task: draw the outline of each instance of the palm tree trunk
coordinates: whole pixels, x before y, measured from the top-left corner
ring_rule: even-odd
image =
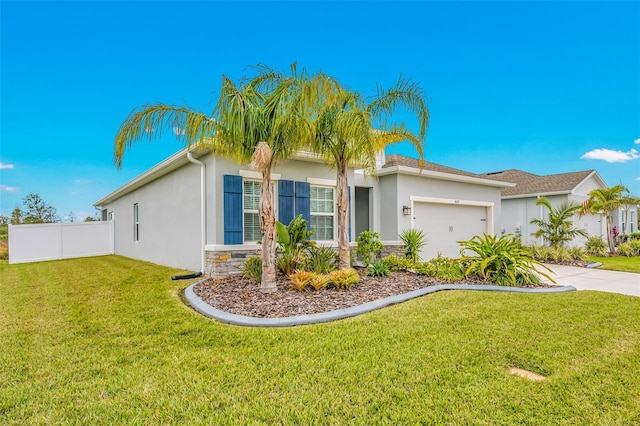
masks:
[[[337,170],[337,191],[338,227],[338,243],[339,269],[345,269],[350,267],[350,258],[348,234],[349,205],[348,200],[348,191],[347,172],[346,161],[342,161]]]
[[[615,243],[613,239],[612,230],[612,225],[611,220],[609,214],[605,214],[605,219],[607,236],[607,240],[609,248],[609,253],[612,254],[615,252]]]
[[[260,291],[264,293],[276,292],[276,277],[275,258],[276,248],[275,227],[275,218],[273,206],[273,197],[270,178],[271,167],[265,167],[262,171],[262,175],[263,179],[261,189],[259,212],[262,235],[262,278]]]

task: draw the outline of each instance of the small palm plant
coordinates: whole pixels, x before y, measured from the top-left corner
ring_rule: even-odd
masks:
[[[476,235],[471,240],[459,242],[462,246],[461,252],[463,256],[460,260],[468,265],[465,275],[476,275],[499,285],[515,286],[523,284],[539,283],[538,273],[554,283],[556,282],[549,276],[535,267],[540,266],[550,272],[551,270],[533,258],[529,250],[523,247],[518,239],[512,235],[494,236],[485,234],[481,237]],[[464,255],[468,252],[476,253],[474,255]]]
[[[548,218],[546,221],[538,218],[532,219],[530,223],[538,226],[538,230],[533,235],[537,238],[541,237],[548,242],[550,246],[555,248],[559,247],[579,236],[586,238],[588,237],[587,231],[581,229],[575,228],[571,219],[573,215],[582,209],[581,205],[566,201],[554,208],[546,197],[542,196],[536,201],[536,205],[545,207],[548,211]]]
[[[405,257],[415,263],[419,263],[420,259],[419,253],[423,247],[427,244],[427,240],[426,236],[422,230],[417,229],[412,229],[403,230],[399,235],[399,237],[403,243],[403,248],[405,251]]]

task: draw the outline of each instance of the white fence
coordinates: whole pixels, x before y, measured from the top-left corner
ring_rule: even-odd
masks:
[[[104,222],[62,223],[33,224],[9,225],[9,264],[69,258],[114,254],[114,233],[112,220]]]

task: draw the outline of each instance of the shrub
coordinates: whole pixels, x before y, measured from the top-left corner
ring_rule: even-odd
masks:
[[[276,220],[277,244],[276,267],[283,273],[290,276],[294,271],[303,267],[305,260],[304,249],[314,246],[315,242],[307,240],[313,233],[307,230],[307,226],[306,222],[302,217],[302,215],[298,215],[291,220],[288,226]]]
[[[246,260],[240,269],[243,277],[253,280],[255,283],[260,284],[262,279],[262,261],[261,257],[257,256],[252,256]]]
[[[592,237],[588,238],[585,244],[585,251],[589,254],[595,256],[606,256],[608,251],[608,245],[603,241],[601,237],[597,236]]]
[[[380,260],[386,264],[390,271],[406,271],[410,269],[414,269],[416,266],[415,262],[408,258],[401,258],[394,254],[392,254]]]
[[[315,290],[319,290],[323,289],[330,283],[330,279],[328,275],[322,274],[316,274],[310,279],[309,283]]]
[[[367,265],[374,263],[376,258],[385,246],[379,241],[379,232],[363,231],[357,238],[357,242],[356,253],[365,263]]]
[[[460,253],[473,252],[476,256],[465,256],[461,260],[469,263],[464,275],[476,275],[497,284],[515,286],[521,284],[532,283],[535,273],[543,275],[550,281],[554,282],[550,276],[536,269],[537,265],[549,270],[543,264],[533,258],[530,252],[522,246],[519,240],[510,235],[505,235],[498,237],[483,233],[483,237],[474,236],[471,240],[460,242],[463,247]]]
[[[378,261],[374,263],[369,265],[368,268],[367,272],[369,276],[378,277],[388,276],[390,274],[390,270],[388,266],[382,261]]]
[[[415,263],[419,262],[419,253],[422,248],[426,245],[427,241],[426,236],[422,230],[414,229],[410,229],[408,230],[403,230],[399,235],[399,237],[403,243],[403,248],[405,251],[405,257]]]
[[[629,257],[636,256],[640,256],[640,240],[631,240],[631,241],[620,244],[617,249],[617,253],[621,256]]]
[[[299,291],[303,291],[306,286],[311,282],[311,280],[317,276],[316,272],[304,271],[298,271],[288,276],[288,277],[293,288]]]
[[[575,246],[574,246],[570,248],[569,249],[570,258],[574,260],[584,260],[585,256],[585,251],[583,247]]]
[[[325,274],[329,273],[337,268],[338,260],[338,255],[334,249],[330,247],[308,247],[308,253],[309,255],[305,262],[305,269],[308,270],[313,271],[319,274]]]
[[[555,262],[559,263],[570,260],[571,258],[569,251],[567,248],[560,246],[552,248],[552,249],[550,253],[551,255],[551,259]]]
[[[415,269],[417,274],[433,277],[440,281],[449,282],[461,281],[464,277],[464,271],[462,263],[459,260],[447,257],[443,257],[439,252],[438,256],[426,262],[417,265]]]
[[[632,240],[640,240],[640,232],[634,232],[629,235],[629,239]]]
[[[353,268],[338,270],[331,272],[328,276],[328,281],[333,284],[336,288],[343,289],[348,289],[360,281],[360,278],[357,272]]]

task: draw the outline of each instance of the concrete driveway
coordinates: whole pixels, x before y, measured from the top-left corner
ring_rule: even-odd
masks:
[[[570,285],[574,287],[578,290],[592,290],[616,293],[640,297],[640,274],[614,271],[602,270],[595,268],[586,268],[558,265],[545,264],[555,273],[549,275],[556,280],[558,285]]]

